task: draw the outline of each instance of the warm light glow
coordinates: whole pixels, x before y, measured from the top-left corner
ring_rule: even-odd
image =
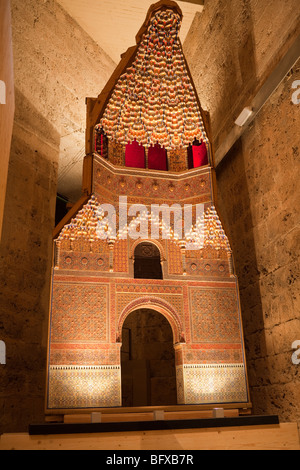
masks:
[[[196,139],[207,141],[199,107],[185,62],[179,37],[181,22],[180,15],[170,9],[157,11],[151,18],[148,27],[138,47],[137,53],[133,62],[125,71],[116,84],[98,127],[103,128],[107,137],[124,145],[135,140],[144,146],[148,147],[157,143],[168,150],[182,147],[186,147]]]
[[[130,216],[130,208],[129,208],[126,223],[118,228],[116,225],[116,216],[118,209],[108,204],[102,206],[98,201],[96,197],[92,196],[90,200],[70,223],[64,227],[59,236],[58,241],[67,240],[83,240],[91,242],[98,240],[102,240],[112,246],[115,241],[121,240],[130,237],[135,239],[140,238],[154,238],[171,240],[179,244],[180,247],[189,249],[187,244],[193,244],[193,249],[210,248],[216,250],[220,250],[231,251],[230,245],[214,206],[208,207],[187,230],[179,232],[177,224],[156,214],[155,212],[146,208],[146,206],[141,206],[141,211]],[[104,210],[106,206],[111,209],[112,215],[108,216]],[[182,229],[182,221],[180,225]]]
[[[121,400],[120,375],[120,366],[88,366],[50,366],[50,372],[49,379],[51,392],[49,398],[49,402],[50,408],[62,408],[85,407],[93,408],[105,406],[120,406]]]
[[[252,110],[248,108],[244,108],[238,117],[235,122],[235,124],[241,127],[246,123],[253,113],[253,111]]]
[[[234,397],[233,401],[240,402],[246,401],[247,397],[247,392],[244,368],[244,364],[225,364],[191,364],[183,366],[183,375],[185,394],[185,403],[222,403],[227,401],[229,396]]]

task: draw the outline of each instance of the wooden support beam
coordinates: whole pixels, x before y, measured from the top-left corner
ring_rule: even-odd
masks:
[[[117,413],[102,413],[101,422],[105,423],[116,422],[148,421],[154,421],[154,411],[149,412]],[[205,410],[201,411],[172,411],[164,412],[164,420],[176,420],[197,419],[206,418],[208,419],[213,417],[213,410]],[[65,414],[63,422],[68,424],[83,423],[91,423],[91,414]],[[235,417],[239,416],[239,409],[230,409],[228,410],[224,410],[224,417]]]
[[[56,239],[62,229],[66,224],[70,223],[71,219],[76,216],[77,212],[88,202],[90,196],[88,195],[83,195],[74,205],[61,221],[59,223],[55,228],[53,232],[53,239]]]
[[[204,7],[204,1],[206,0],[181,0],[182,2],[194,4]],[[203,10],[199,8],[199,11]]]

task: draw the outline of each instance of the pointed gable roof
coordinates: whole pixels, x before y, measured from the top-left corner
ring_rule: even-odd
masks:
[[[145,22],[136,37],[138,43],[134,55],[116,81],[114,85],[109,98],[102,110],[101,116],[98,124],[109,138],[125,145],[129,142],[137,141],[146,147],[157,143],[167,149],[174,149],[187,146],[193,142],[195,138],[208,142],[202,118],[198,100],[183,53],[179,35],[182,17],[181,11],[177,4],[169,0],[161,0],[150,8]]]

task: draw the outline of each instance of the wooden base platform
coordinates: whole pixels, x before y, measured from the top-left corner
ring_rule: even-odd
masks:
[[[155,454],[159,451],[169,451],[179,455],[187,451],[193,455],[193,451],[202,450],[300,450],[297,423],[284,423],[280,424],[260,425],[193,429],[174,429],[121,432],[43,435],[31,435],[27,433],[15,434],[4,434],[0,436],[0,450],[102,450],[104,457],[118,455],[118,451],[134,451],[125,455],[134,455],[142,451],[152,451],[151,454]],[[149,458],[147,452],[143,458]],[[98,458],[103,458],[101,453]]]
[[[132,450],[134,456],[136,451],[171,451],[179,453],[185,451],[210,450],[300,450],[300,444],[297,423],[280,423],[277,415],[261,416],[252,415],[250,408],[242,408],[218,407],[217,411],[212,408],[194,405],[182,406],[175,406],[98,409],[91,412],[84,410],[67,413],[45,415],[45,422],[29,425],[29,433],[9,434],[0,435],[0,450],[101,450],[106,453],[112,450],[116,452]],[[216,417],[220,409],[224,417]]]

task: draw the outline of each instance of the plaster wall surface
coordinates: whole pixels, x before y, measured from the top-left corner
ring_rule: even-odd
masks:
[[[44,414],[49,300],[52,257],[52,232],[54,227],[56,192],[70,185],[66,173],[62,167],[63,177],[58,184],[58,166],[64,164],[63,156],[70,152],[76,156],[84,146],[85,118],[85,97],[89,94],[96,96],[106,83],[114,67],[114,63],[64,11],[55,1],[29,0],[11,0],[16,105],[12,144],[9,165],[0,255],[0,338],[6,342],[7,364],[1,367],[0,382],[0,431],[26,431],[30,422],[44,419]],[[81,179],[82,158],[78,159],[78,174]]]

